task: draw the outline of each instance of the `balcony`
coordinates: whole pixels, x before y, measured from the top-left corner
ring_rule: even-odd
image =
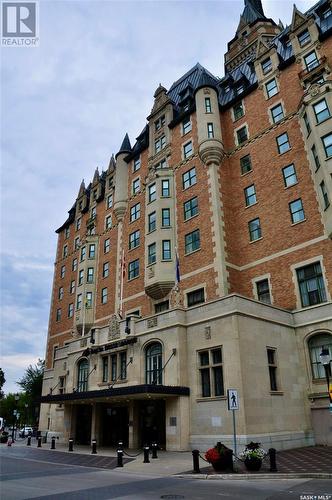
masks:
[[[307,67],[298,74],[299,78],[303,83],[311,80],[315,78],[319,74],[325,71],[329,73],[330,71],[329,66],[328,68],[327,60],[326,56],[323,56],[323,57],[319,59],[315,59],[308,64]]]

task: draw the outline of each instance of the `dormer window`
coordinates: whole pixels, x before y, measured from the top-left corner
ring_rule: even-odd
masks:
[[[97,189],[94,189],[93,192],[93,199],[96,200],[97,199],[97,195],[98,193]]]
[[[224,91],[225,93],[229,93],[230,91],[230,86],[228,85],[224,87]]]
[[[244,83],[242,82],[240,83],[236,86],[236,92],[238,95],[242,93],[243,92],[245,87],[244,88]]]
[[[298,40],[301,48],[302,47],[303,47],[309,43],[310,43],[311,39],[310,34],[307,28],[306,30],[302,31],[298,36]]]
[[[263,73],[264,75],[268,73],[272,70],[272,62],[270,57],[266,59],[261,63]]]
[[[162,116],[158,118],[159,119],[155,121],[155,131],[157,131],[161,129],[165,124],[165,115],[162,115]]]
[[[134,159],[133,168],[133,172],[135,172],[140,169],[141,164],[140,157],[138,157]]]
[[[331,16],[332,15],[332,11],[330,7],[328,7],[324,9],[321,14],[321,19],[324,20]]]

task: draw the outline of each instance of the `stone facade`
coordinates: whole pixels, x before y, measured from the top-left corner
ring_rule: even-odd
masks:
[[[332,18],[330,2],[321,1],[306,14],[295,9],[291,27],[286,29],[265,17],[259,1],[246,0],[239,27],[225,57],[225,77],[219,80],[198,64],[168,89],[158,86],[147,124],[132,147],[128,135],[105,173],[96,171],[88,187],[82,182],[74,205],[65,223],[59,229],[47,347],[40,427],[83,443],[96,438],[101,445],[115,445],[119,439],[132,448],[155,439],[169,450],[203,449],[220,440],[232,446],[232,414],[227,408],[227,388],[238,389],[237,433],[240,447],[252,440],[281,449],[316,443],[331,444],[328,395],[319,353],[323,346],[332,350],[332,225],[332,132],[331,40]],[[176,277],[177,261],[180,281]]]

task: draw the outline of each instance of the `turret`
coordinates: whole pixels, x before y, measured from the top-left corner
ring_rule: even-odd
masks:
[[[116,187],[114,195],[114,212],[119,222],[123,219],[124,214],[126,210],[128,198],[128,165],[125,160],[125,158],[132,150],[128,134],[126,133],[123,141],[119,151],[116,155]]]

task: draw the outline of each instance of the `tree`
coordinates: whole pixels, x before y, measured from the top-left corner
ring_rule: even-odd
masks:
[[[3,386],[6,381],[4,374],[4,372],[2,368],[0,368],[0,399],[3,399],[4,397],[4,393],[2,389]]]
[[[28,407],[28,420],[32,422],[34,426],[38,421],[40,406],[40,399],[42,391],[42,387],[44,370],[45,362],[39,358],[37,364],[33,366],[29,365],[22,379],[16,383],[25,391],[25,401]]]

